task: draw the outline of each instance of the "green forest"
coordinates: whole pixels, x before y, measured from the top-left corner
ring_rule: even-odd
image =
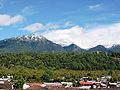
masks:
[[[6,53],[0,54],[0,66],[3,67],[9,68],[9,69],[16,66],[19,66],[31,69],[51,69],[55,70],[60,69],[79,70],[120,70],[120,63],[119,54],[114,53],[109,55],[108,55],[104,53],[97,53],[93,52],[95,53],[64,53],[28,53],[16,54]]]
[[[91,53],[18,53],[1,53],[0,56],[0,77],[9,75],[13,76],[13,82],[16,83],[15,86],[16,88],[20,88],[24,82],[50,82],[67,81],[71,81],[73,82],[80,79],[81,77],[86,76],[90,77],[91,79],[95,79],[98,77],[100,77],[106,75],[110,75],[112,76],[114,81],[120,81],[120,53],[110,53],[112,54],[100,53],[93,52]]]

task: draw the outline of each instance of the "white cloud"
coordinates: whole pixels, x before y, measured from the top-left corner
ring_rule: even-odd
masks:
[[[87,6],[90,8],[88,9],[94,10],[99,8],[104,4],[95,4],[97,5],[93,5]]]
[[[44,29],[48,29],[46,30],[51,29],[56,29],[60,27],[60,25],[51,23],[49,23],[45,25],[44,28]]]
[[[70,45],[68,44],[74,43],[75,40],[73,39],[78,38],[77,35],[78,37],[80,33],[82,36],[83,30],[84,29],[78,26],[75,26],[69,29],[60,30],[56,30],[50,31],[45,33],[44,36],[45,36],[49,39],[59,44],[59,43],[63,45],[65,44]]]
[[[20,15],[13,16],[13,17],[9,15],[5,14],[1,14],[3,15],[0,15],[0,26],[8,26],[14,24],[15,24],[24,20],[24,17]]]
[[[43,24],[39,23],[35,23],[30,25],[29,25],[23,28],[23,30],[32,31],[30,32],[35,32],[40,30],[43,29],[44,25],[43,27]]]
[[[54,30],[60,28],[61,26],[57,24],[51,23],[45,24],[45,25],[41,23],[34,23],[32,24],[27,26],[22,29],[25,30],[33,32],[36,32],[42,30],[47,31],[48,30],[52,30],[50,29]]]
[[[65,22],[63,24],[61,23],[50,23],[44,24],[37,22],[39,23],[34,23],[24,27],[24,28],[21,29],[24,30],[25,30],[33,32],[37,32],[41,30],[47,31],[51,30],[55,30],[61,28],[67,28],[73,26],[74,24],[69,21]]]
[[[66,22],[65,22],[64,26],[67,27],[73,26],[74,24],[69,21],[68,21]]]
[[[111,46],[114,44],[120,44],[120,39],[119,41],[120,35],[119,36],[120,32],[120,23],[115,23],[117,24],[108,25],[110,26],[105,26],[97,28],[93,28],[92,30],[86,30],[83,28],[79,26],[75,26],[71,28],[62,30],[55,30],[44,33],[43,35],[50,40],[55,42],[59,44],[66,45],[70,45],[68,44],[74,43],[79,46],[83,48],[90,48],[100,44],[103,45],[110,47]]]

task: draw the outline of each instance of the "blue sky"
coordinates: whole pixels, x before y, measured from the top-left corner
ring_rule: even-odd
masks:
[[[75,0],[0,0],[0,40],[11,37],[18,36],[26,34],[34,33],[38,33],[38,32],[44,35],[52,40],[50,36],[46,35],[54,31],[60,30],[63,31],[67,29],[68,30],[71,28],[76,27],[76,26],[84,28],[84,30],[82,31],[88,32],[91,31],[89,30],[94,31],[96,27],[104,28],[114,26],[114,25],[119,23],[120,21],[120,0]]]

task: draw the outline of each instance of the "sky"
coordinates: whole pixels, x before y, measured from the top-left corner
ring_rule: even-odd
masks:
[[[0,40],[13,37],[29,34],[38,33],[44,36],[48,39],[58,44],[60,44],[64,46],[73,43],[81,47],[82,48],[90,48],[100,44],[109,47],[115,44],[120,44],[120,39],[119,41],[120,35],[120,4],[120,0],[0,0]]]

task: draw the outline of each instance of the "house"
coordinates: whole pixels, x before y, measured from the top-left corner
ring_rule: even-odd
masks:
[[[110,81],[110,79],[113,77],[109,76],[104,76],[100,78],[97,78],[97,81],[104,82],[104,83]]]
[[[83,90],[86,89],[84,90],[88,89],[91,89],[91,86],[82,86],[78,88]]]
[[[95,82],[91,81],[81,81],[79,82],[81,86],[80,89],[89,89],[96,88]]]
[[[46,87],[46,85],[42,83],[24,83],[23,86],[23,90],[43,90],[41,89],[47,90]]]
[[[83,77],[79,80],[82,81],[89,81],[89,77]]]
[[[109,88],[117,88],[117,83],[111,83],[111,81],[108,85]]]
[[[94,81],[80,81],[79,83],[81,87],[82,90],[82,88],[85,89],[85,88],[88,89],[88,88],[92,89],[104,87],[107,87],[107,85],[100,82]]]
[[[61,82],[62,85],[66,87],[73,87],[73,83],[71,82]]]
[[[62,87],[62,84],[60,83],[43,83],[47,86],[45,87],[52,87],[50,86],[55,87]]]
[[[120,88],[120,82],[117,82],[117,87]]]
[[[10,81],[6,80],[0,80],[0,90],[13,90],[13,88],[14,90],[13,85]]]

